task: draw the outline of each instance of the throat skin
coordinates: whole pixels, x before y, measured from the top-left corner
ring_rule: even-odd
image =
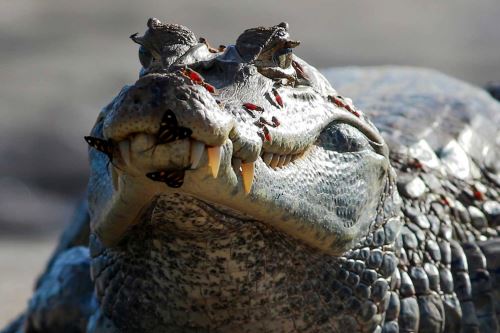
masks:
[[[323,254],[257,221],[232,216],[226,212],[189,196],[174,194],[157,197],[143,217],[141,223],[132,228],[118,246],[106,249],[93,257],[92,270],[98,296],[104,313],[121,329],[127,332],[131,331],[198,332],[200,328],[205,332],[309,332],[308,327],[318,328],[318,321],[325,329],[334,329],[337,325],[332,314],[326,314],[336,308],[326,306],[331,298],[331,279],[340,266],[340,258]]]

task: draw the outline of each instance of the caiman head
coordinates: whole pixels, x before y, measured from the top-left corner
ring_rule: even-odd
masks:
[[[392,191],[387,147],[378,131],[362,112],[355,107],[350,99],[340,96],[317,70],[292,53],[299,42],[290,39],[287,23],[282,23],[273,27],[248,29],[238,38],[236,44],[215,51],[205,42],[198,43],[193,33],[183,26],[163,23],[156,19],[149,19],[147,32],[141,38],[136,34],[130,37],[141,46],[139,52],[142,67],[140,77],[135,84],[125,87],[113,101],[102,110],[89,138],[91,171],[89,196],[93,231],[105,246],[117,245],[132,227],[144,222],[145,216],[155,209],[159,198],[168,203],[171,198],[201,201],[225,214],[253,223],[260,223],[328,254],[339,255],[366,237],[373,229],[388,191]],[[182,214],[175,213],[176,218],[182,218]]]

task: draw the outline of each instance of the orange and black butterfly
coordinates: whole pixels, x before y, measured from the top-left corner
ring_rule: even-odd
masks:
[[[112,141],[110,140],[106,140],[95,137],[89,136],[85,136],[84,138],[88,145],[93,148],[103,153],[108,157],[108,160],[107,167],[110,163],[117,168],[120,168],[114,164],[113,161],[113,155],[114,145]]]
[[[84,138],[88,145],[93,148],[105,154],[111,160],[112,158],[114,146],[112,142],[110,140],[106,140],[95,137],[89,136],[85,136]]]
[[[158,144],[163,144],[178,140],[189,138],[192,134],[192,130],[188,128],[179,126],[173,110],[167,110],[162,118],[159,129],[157,138]]]
[[[181,170],[168,170],[170,171],[165,170],[163,171],[153,172],[146,174],[147,177],[155,181],[163,182],[167,184],[167,186],[174,188],[180,188],[183,184],[185,174],[185,170],[183,169]]]

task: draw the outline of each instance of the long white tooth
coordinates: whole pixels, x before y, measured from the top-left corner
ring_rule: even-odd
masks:
[[[222,151],[221,146],[216,146],[214,147],[209,147],[207,148],[208,158],[208,165],[211,170],[212,174],[213,177],[216,178],[219,170],[222,153]]]
[[[191,169],[195,169],[197,168],[203,154],[205,148],[205,144],[199,141],[195,140],[191,143],[190,161],[191,165]]]
[[[292,156],[293,155],[290,154],[286,155],[285,161],[283,165],[284,166],[285,166],[289,164],[292,158]]]
[[[279,162],[280,156],[281,155],[275,154],[274,154],[271,161],[270,166],[274,169],[276,168]]]
[[[126,165],[130,165],[131,161],[130,150],[130,143],[128,140],[124,140],[119,143],[119,148],[121,156]]]
[[[243,185],[245,193],[248,194],[250,191],[253,183],[255,167],[255,162],[251,162],[249,163],[243,163],[241,164],[242,174]]]
[[[113,166],[111,166],[110,169],[111,169],[112,181],[114,190],[117,191],[118,189],[119,180],[119,176],[117,171],[115,167]]]
[[[286,157],[286,155],[280,155],[280,156],[277,166],[278,168],[282,168],[284,164]]]
[[[262,158],[265,164],[269,166],[273,157],[273,154],[271,153],[264,153],[263,157]]]
[[[237,176],[240,172],[240,168],[241,169],[242,162],[241,160],[237,158],[233,158],[232,161],[232,166],[235,173]]]

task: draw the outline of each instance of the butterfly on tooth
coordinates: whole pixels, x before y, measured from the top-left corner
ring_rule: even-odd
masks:
[[[183,184],[185,173],[185,169],[179,170],[166,170],[148,173],[145,175],[149,178],[154,181],[164,182],[168,186],[174,188],[180,188]]]
[[[85,136],[84,138],[88,145],[91,147],[104,154],[108,157],[108,166],[110,162],[115,168],[121,169],[113,163],[113,155],[114,147],[115,147],[112,141],[110,140],[106,140],[91,136]]]
[[[88,145],[93,148],[105,154],[111,160],[112,158],[114,146],[112,142],[110,140],[106,140],[95,137],[89,136],[85,136],[84,138]]]

